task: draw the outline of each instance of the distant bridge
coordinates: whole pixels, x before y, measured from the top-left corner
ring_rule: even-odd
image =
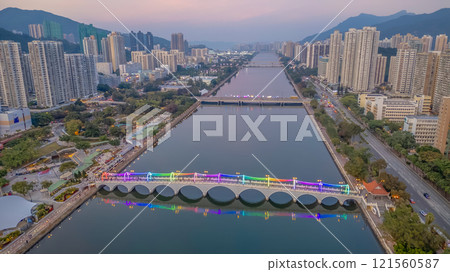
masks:
[[[263,97],[199,97],[199,101],[203,104],[213,104],[222,105],[226,104],[249,105],[275,105],[282,106],[295,105],[302,106],[304,103],[304,101],[298,98],[285,98]]]
[[[259,67],[263,68],[270,67],[284,67],[278,62],[272,62],[268,61],[270,62],[250,62],[243,67]]]
[[[150,194],[154,192],[157,187],[162,185],[170,187],[177,195],[184,186],[196,186],[201,192],[205,198],[213,187],[223,186],[231,190],[238,199],[243,191],[250,189],[255,189],[262,193],[268,201],[272,194],[279,192],[284,192],[289,194],[296,202],[302,195],[309,195],[314,196],[319,204],[326,198],[332,197],[336,199],[342,206],[346,200],[353,200],[361,204],[366,204],[359,192],[351,190],[348,185],[329,184],[320,182],[306,182],[295,179],[278,179],[268,176],[264,178],[244,175],[214,174],[188,173],[179,173],[175,172],[167,173],[135,173],[131,172],[119,173],[110,173],[104,172],[101,177],[96,183],[98,188],[104,187],[110,191],[117,188],[125,193],[133,191],[138,186],[142,186],[148,189]]]

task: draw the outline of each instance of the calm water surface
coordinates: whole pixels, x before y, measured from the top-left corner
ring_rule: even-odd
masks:
[[[284,206],[277,205],[288,201],[291,197],[284,193],[278,193],[270,198],[271,202],[264,202],[254,206],[247,203],[258,202],[261,196],[257,191],[248,191],[243,196],[247,204],[238,199],[224,205],[217,205],[217,200],[230,200],[236,197],[224,187],[213,188],[210,199],[204,198],[194,204],[182,196],[155,200],[153,195],[145,197],[136,193],[124,194],[118,191],[110,192],[103,190],[83,205],[35,246],[29,253],[98,253],[143,209],[142,213],[103,253],[349,253],[320,223],[323,223],[352,253],[382,253],[382,249],[362,217],[359,209],[354,206],[340,207],[334,199],[324,199],[324,205],[310,205],[311,212],[295,203]],[[147,152],[131,164],[126,170],[160,172],[170,172],[183,169],[194,157],[198,156],[184,172],[235,173],[264,177],[268,172],[252,155],[258,157],[279,179],[296,177],[301,180],[310,181],[322,180],[329,183],[339,183],[343,179],[323,143],[311,136],[300,142],[294,141],[300,127],[300,122],[306,117],[306,111],[300,107],[274,107],[202,106],[194,115],[219,115],[224,117],[224,137],[208,137],[203,133],[199,142],[193,142],[193,120],[192,116],[172,130],[171,137],[152,152]],[[217,96],[257,95],[283,68],[245,68],[219,91]],[[294,95],[293,89],[282,72],[265,90],[261,95],[287,97]],[[253,120],[262,115],[266,116],[259,128],[268,141],[257,141],[254,135],[247,141],[240,141],[249,129],[242,119],[241,115],[247,115]],[[280,142],[280,123],[270,121],[270,115],[296,115],[299,122],[288,125],[288,141]],[[228,119],[229,115],[237,115],[237,141],[228,141]],[[255,56],[254,61],[276,61],[276,54],[262,53]],[[195,199],[199,190],[190,187],[184,189],[183,193]],[[214,123],[202,123],[201,129],[215,129]],[[305,203],[312,203],[312,197],[305,196],[301,200]],[[170,195],[170,189],[165,194]],[[316,220],[313,216],[321,218]]]

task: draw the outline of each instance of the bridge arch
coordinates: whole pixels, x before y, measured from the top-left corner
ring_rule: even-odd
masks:
[[[207,190],[206,195],[208,198],[214,202],[219,203],[230,203],[237,198],[238,194],[237,194],[232,190],[228,188],[223,186],[217,185]]]
[[[150,191],[150,189],[143,185],[137,185],[133,187],[129,192],[131,192],[133,191],[140,195],[145,196],[151,195],[152,191]]]
[[[333,208],[339,205],[342,205],[344,201],[342,199],[334,197],[335,196],[326,196],[320,199],[320,203],[323,207],[328,208]]]
[[[190,202],[193,201],[198,201],[204,197],[204,195],[203,191],[196,186],[191,185],[187,185],[182,187],[178,190],[177,195],[184,200],[186,199],[186,200]]]
[[[279,192],[275,192],[270,195],[267,199],[272,205],[277,206],[287,206],[291,205],[294,200],[290,194],[286,192],[280,191]]]
[[[254,189],[246,189],[241,192],[238,197],[241,201],[242,202],[247,205],[256,206],[261,204],[265,202],[266,201],[266,197],[260,190]]]
[[[297,203],[301,206],[299,207],[303,207],[303,205],[306,207],[312,207],[320,204],[318,198],[315,196],[311,194],[303,194],[296,198]]]

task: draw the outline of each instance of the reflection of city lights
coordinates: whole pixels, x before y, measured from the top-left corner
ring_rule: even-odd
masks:
[[[237,220],[242,216],[259,217],[263,218],[267,220],[271,217],[291,217],[291,220],[294,221],[298,218],[311,218],[315,219],[319,221],[324,218],[337,218],[339,223],[341,219],[347,220],[347,214],[325,214],[317,213],[313,215],[308,213],[279,212],[277,211],[269,212],[271,211],[257,211],[235,210],[210,209],[206,208],[196,207],[191,207],[178,205],[168,204],[155,204],[141,203],[129,201],[123,201],[108,199],[102,199],[102,203],[109,204],[113,207],[116,207],[116,204],[119,204],[127,206],[130,208],[136,206],[148,207],[150,211],[161,210],[169,210],[174,211],[175,214],[179,214],[181,210],[182,211],[188,211],[203,215],[206,218],[208,214],[219,215],[236,215]],[[358,218],[358,215],[353,215],[353,218]]]

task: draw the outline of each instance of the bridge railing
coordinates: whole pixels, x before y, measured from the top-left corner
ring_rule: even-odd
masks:
[[[209,183],[228,184],[278,188],[284,190],[299,190],[323,193],[344,194],[358,196],[360,195],[358,193],[350,190],[348,185],[326,184],[328,183],[316,182],[318,183],[301,181],[294,179],[277,179],[267,176],[266,178],[258,177],[254,177],[243,175],[212,174],[189,173],[150,173],[131,173],[128,172],[124,173],[102,173],[102,183],[138,183],[161,182],[174,182],[172,181],[191,183]]]

